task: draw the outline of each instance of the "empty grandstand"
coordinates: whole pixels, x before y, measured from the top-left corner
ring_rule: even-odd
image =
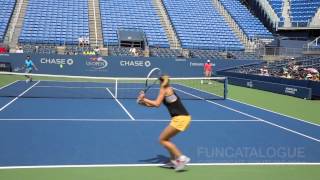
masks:
[[[104,45],[119,45],[119,40],[117,34],[118,29],[122,28],[126,28],[128,29],[133,28],[137,28],[141,29],[145,32],[148,42],[149,46],[170,47],[164,30],[161,25],[160,20],[153,6],[152,1],[148,0],[100,0],[101,15],[102,19],[102,24],[104,40]]]
[[[192,49],[201,49],[230,50],[243,50],[244,46],[240,42],[226,22],[213,6],[212,1],[208,0],[199,1],[187,0],[175,0],[177,1],[164,0],[164,4],[166,8],[171,19],[173,25],[181,42],[183,48]]]
[[[320,0],[292,0],[291,3],[291,13],[293,26],[308,26],[315,15],[320,6]]]
[[[268,0],[268,1],[279,18],[282,17],[283,4],[283,0]]]
[[[296,30],[308,30],[312,29],[316,30],[320,28],[320,17],[319,19],[320,11],[320,0],[257,0],[253,1],[243,0],[249,4],[259,17],[265,21],[265,24],[271,25],[270,28],[275,28],[273,29],[277,31]]]
[[[98,45],[103,55],[132,56],[127,47],[122,49],[121,44],[122,39],[119,34],[120,30],[140,30],[144,35],[144,43],[138,46],[141,56],[173,57],[181,56],[201,58],[258,59],[262,48],[272,41],[277,35],[279,30],[306,28],[316,29],[319,22],[320,0],[255,0],[259,7],[252,5],[251,1],[241,0],[204,0],[200,1],[192,0],[81,0],[71,0],[66,2],[61,0],[54,1],[44,0],[2,1],[1,12],[0,41],[9,44],[12,51],[20,46],[28,53],[49,53],[79,54],[88,49],[92,49]],[[268,22],[273,20],[278,23],[278,27],[266,29]],[[271,17],[267,22],[256,13],[264,9],[264,17]],[[85,39],[90,47],[83,48],[79,43],[80,39]],[[319,50],[318,45],[309,45],[307,50]],[[57,46],[64,47],[57,50]],[[271,19],[272,14],[276,16]],[[129,34],[128,39],[132,38]]]
[[[0,1],[1,2],[0,11],[0,41],[1,43],[4,39],[5,34],[7,30],[8,25],[14,9],[16,1],[14,0],[7,0],[5,1]]]
[[[54,44],[58,45],[69,44],[78,44],[80,37],[89,37],[88,12],[88,0],[68,0],[70,1],[58,0],[54,1],[48,0],[30,0],[26,14],[24,18],[24,22],[22,31],[19,38],[19,43],[44,44]]]
[[[259,20],[259,19],[253,16],[246,7],[237,0],[220,0],[224,7],[226,8],[233,18],[239,25],[243,30],[249,38],[263,38],[272,39],[272,35],[264,26]]]

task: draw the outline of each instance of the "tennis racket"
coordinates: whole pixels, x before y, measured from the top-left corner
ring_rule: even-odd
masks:
[[[153,86],[158,83],[159,79],[160,78],[162,74],[160,69],[158,68],[154,68],[148,73],[145,83],[145,87],[142,91],[145,93]]]
[[[141,95],[141,93],[145,94],[148,90],[156,84],[158,83],[159,79],[162,74],[160,69],[158,68],[153,68],[148,74],[146,78],[144,90],[143,88],[140,92]],[[139,98],[138,100],[137,98],[137,103],[140,104]]]

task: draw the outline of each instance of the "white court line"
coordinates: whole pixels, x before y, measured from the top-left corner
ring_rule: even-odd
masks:
[[[114,88],[110,86],[110,87],[105,86],[103,87],[98,87],[100,86],[94,87],[95,86],[89,87],[91,86],[86,86],[80,87],[82,86],[51,86],[39,85],[41,86],[37,86],[37,88],[59,88],[74,89],[99,89],[112,88]],[[141,90],[142,88],[143,87],[139,88],[119,88],[118,86],[118,89],[129,90],[137,90],[135,89]],[[159,88],[149,88],[149,90],[152,89],[159,90]]]
[[[0,112],[10,105],[11,104],[16,101],[16,100],[27,92],[40,82],[39,80],[38,82],[37,82],[30,87],[26,90],[20,94],[15,98],[5,105],[0,109]]]
[[[235,102],[243,104],[249,106],[260,109],[266,111],[276,114],[283,116],[299,121],[310,124],[316,126],[320,127],[320,124],[313,123],[308,121],[304,120],[291,116],[287,115],[277,112],[270,110],[257,106],[253,105],[230,98],[226,98],[228,99]],[[216,96],[218,95],[209,92],[203,91],[204,90],[194,88],[189,86],[183,85],[180,86],[185,86],[185,87],[193,89],[206,93],[211,94]]]
[[[132,120],[136,120],[134,118],[129,112],[117,98],[115,98],[115,97],[112,93],[107,87],[106,89],[114,99],[121,107],[127,114],[130,118]]]
[[[4,86],[0,87],[0,91],[1,90],[9,86],[10,86],[19,81],[20,80],[16,80],[16,81],[10,83]]]
[[[82,87],[78,86],[80,87],[74,86],[38,86],[35,88],[59,88],[74,89],[83,89],[81,88],[86,89],[106,89],[106,87]]]
[[[113,168],[118,167],[154,167],[164,165],[162,164],[91,164],[89,165],[58,165],[28,166],[4,166],[0,167],[1,170],[10,169],[48,169],[67,168],[90,168],[105,167],[109,167]],[[190,163],[187,165],[192,166],[302,166],[300,165],[307,166],[319,166],[320,162],[310,162],[312,163],[306,162],[275,162],[271,163]]]
[[[270,110],[260,107],[254,105],[248,104],[244,102],[239,101],[234,99],[228,98],[229,99],[232,101],[236,101],[235,102],[250,106],[256,108],[267,111],[273,113],[283,116],[299,121],[310,124],[316,126],[320,127],[320,124],[318,124],[306,121],[307,120],[304,120],[294,117],[280,113]]]
[[[277,127],[282,129],[293,133],[304,137],[315,141],[320,143],[320,139],[315,138],[299,132],[293,130],[276,124],[265,120],[249,114],[247,113],[242,112],[237,110],[220,104],[209,100],[205,100],[205,99],[200,97],[176,88],[173,88],[176,90],[184,93],[197,98],[204,100],[208,102],[219,106],[230,110],[247,116],[261,121],[273,126]]]
[[[38,119],[30,118],[31,119],[25,118],[20,118],[22,119],[15,118],[17,119],[11,118],[13,119],[7,118],[2,118],[4,119],[0,119],[0,121],[70,121],[89,122],[128,122],[133,122],[132,119],[57,119],[59,118],[55,119],[53,118],[51,119],[46,119],[36,118]],[[207,120],[195,119],[197,120],[192,120],[192,122],[260,122],[260,120],[252,119],[254,120],[249,119],[245,120]],[[169,122],[172,120],[166,119],[135,119],[135,121],[140,122]]]

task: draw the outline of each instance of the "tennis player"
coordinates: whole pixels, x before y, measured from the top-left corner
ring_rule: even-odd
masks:
[[[207,60],[207,61],[204,65],[204,75],[207,79],[208,78],[212,76],[212,65],[210,61],[211,60]],[[205,81],[201,80],[201,84],[205,83],[203,82]],[[208,83],[208,84],[212,84],[210,81],[210,79]]]
[[[144,92],[141,92],[138,98],[139,103],[148,107],[159,107],[163,103],[167,108],[172,118],[171,122],[161,133],[159,138],[160,144],[164,146],[169,152],[172,160],[163,167],[173,168],[177,171],[184,170],[185,166],[190,160],[190,158],[182,154],[182,152],[177,148],[175,144],[171,142],[171,139],[179,133],[184,131],[188,128],[191,121],[191,117],[183,105],[178,95],[174,92],[173,88],[169,85],[169,76],[160,76],[160,88],[158,96],[155,100],[151,100],[145,97]]]
[[[25,73],[31,73],[33,70],[34,68],[37,72],[38,70],[38,69],[34,64],[31,59],[30,56],[27,56],[26,60],[25,61]],[[32,76],[28,75],[24,75],[27,77],[26,83],[27,81],[27,83],[32,81]]]

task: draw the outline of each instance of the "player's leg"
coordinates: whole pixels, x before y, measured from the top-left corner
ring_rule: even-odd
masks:
[[[205,79],[201,80],[201,84],[205,84],[206,83],[207,75],[207,71],[204,71],[204,78]]]
[[[32,77],[30,75],[26,75],[24,76],[28,79],[26,81],[27,83],[32,81]],[[27,68],[25,71],[25,73],[31,73],[31,70]]]
[[[161,134],[159,139],[161,144],[169,151],[171,155],[171,156],[176,160],[172,161],[175,166],[175,170],[178,171],[183,170],[185,166],[190,160],[190,158],[182,154],[182,153],[176,146],[176,145],[171,142],[170,139],[179,133],[179,132],[184,131],[189,127],[191,119],[191,116],[177,116],[173,117],[171,122],[169,126],[167,126]]]
[[[29,75],[29,82],[32,82],[32,77],[33,76]],[[32,72],[31,68],[28,73],[32,73]]]
[[[208,79],[210,72],[209,71],[205,71],[205,81],[208,85],[209,83],[209,79]]]
[[[210,79],[212,76],[212,72],[210,71],[209,70],[207,74],[208,80],[208,84],[212,84],[211,79]]]
[[[170,139],[179,133],[180,131],[169,125],[169,126],[166,127],[160,135],[159,140],[160,144],[164,146],[169,152],[171,157],[169,158],[175,159],[182,155],[181,151],[177,148],[175,144],[170,141]]]
[[[175,161],[177,158],[181,153],[181,151],[169,140],[177,134],[179,133],[179,131],[169,125],[170,126],[166,127],[160,135],[159,140],[160,144],[165,147],[168,152],[169,152],[170,156],[170,160],[160,167],[167,168],[175,168],[176,164]]]

